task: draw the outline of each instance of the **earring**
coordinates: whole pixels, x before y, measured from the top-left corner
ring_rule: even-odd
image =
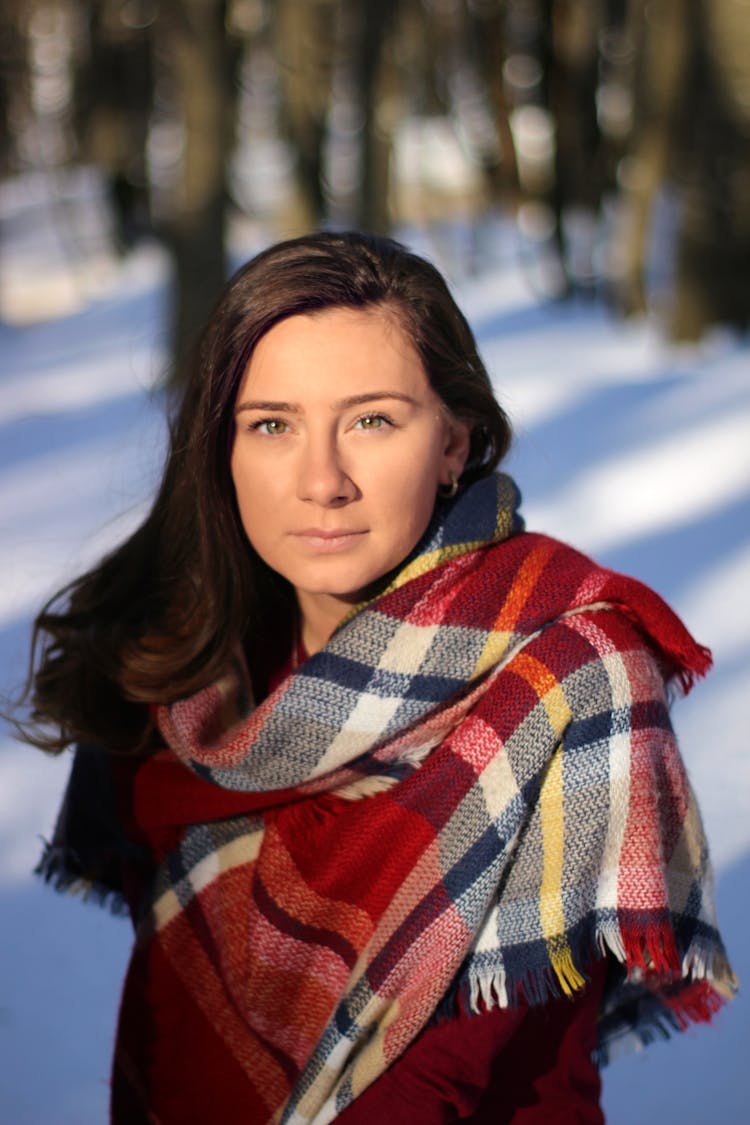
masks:
[[[438,489],[438,494],[441,499],[450,500],[456,496],[459,485],[458,480],[453,470],[449,470],[450,484],[446,485],[440,485]]]

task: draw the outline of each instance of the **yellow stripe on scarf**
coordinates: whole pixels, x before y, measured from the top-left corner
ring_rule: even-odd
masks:
[[[485,545],[483,540],[475,540],[440,547],[429,553],[419,556],[401,570],[383,593],[389,593],[401,587],[414,578],[430,571],[443,563],[474,551]]]
[[[572,954],[565,935],[565,920],[561,893],[564,855],[563,760],[562,747],[558,747],[554,754],[541,790],[540,805],[544,862],[540,898],[540,918],[543,932],[548,948],[550,960],[564,993],[569,996],[586,982],[574,965]]]
[[[400,588],[413,579],[427,573],[443,563],[465,555],[486,545],[485,541],[481,540],[463,542],[437,548],[430,553],[419,556],[401,570],[387,586],[372,597],[354,605],[342,620],[341,625],[352,619],[369,604]]]
[[[585,978],[577,971],[567,939],[562,897],[564,855],[564,829],[563,748],[559,744],[551,759],[540,793],[540,807],[543,855],[543,868],[540,895],[540,920],[551,963],[564,993],[570,995],[585,984]],[[561,685],[544,664],[522,652],[513,663],[514,669],[525,679],[538,695],[556,736],[561,739],[571,717],[571,712]]]

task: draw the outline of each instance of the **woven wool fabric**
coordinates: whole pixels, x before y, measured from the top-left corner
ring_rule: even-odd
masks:
[[[708,1017],[736,987],[716,928],[707,853],[699,815],[670,726],[665,681],[686,690],[711,661],[661,599],[643,585],[604,569],[558,541],[523,531],[510,478],[496,474],[439,509],[423,541],[383,593],[350,616],[329,641],[255,709],[241,665],[215,686],[158,713],[168,748],[140,768],[136,804],[142,824],[185,826],[179,846],[167,852],[157,874],[150,908],[139,927],[123,1000],[114,1075],[114,1119],[158,1121],[328,1122],[389,1066],[425,1024],[462,996],[471,1006],[536,1002],[583,987],[591,960],[607,956],[613,965],[600,1020],[600,1056],[628,1033],[645,1043],[658,1031]]]

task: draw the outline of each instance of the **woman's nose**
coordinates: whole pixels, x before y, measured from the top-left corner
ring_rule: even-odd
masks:
[[[336,441],[331,439],[309,441],[302,455],[299,468],[298,491],[301,499],[315,502],[323,506],[340,505],[354,499],[357,493],[356,485],[346,470]]]

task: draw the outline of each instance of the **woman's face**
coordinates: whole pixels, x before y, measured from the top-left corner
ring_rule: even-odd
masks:
[[[419,356],[393,315],[382,309],[359,310],[338,308],[290,317],[273,326],[259,341],[241,382],[235,409],[236,430],[231,457],[231,471],[244,530],[257,553],[295,588],[303,615],[323,612],[340,620],[349,605],[361,599],[370,585],[401,562],[418,542],[431,517],[438,487],[461,473],[469,450],[469,427],[450,418],[427,378]]]

